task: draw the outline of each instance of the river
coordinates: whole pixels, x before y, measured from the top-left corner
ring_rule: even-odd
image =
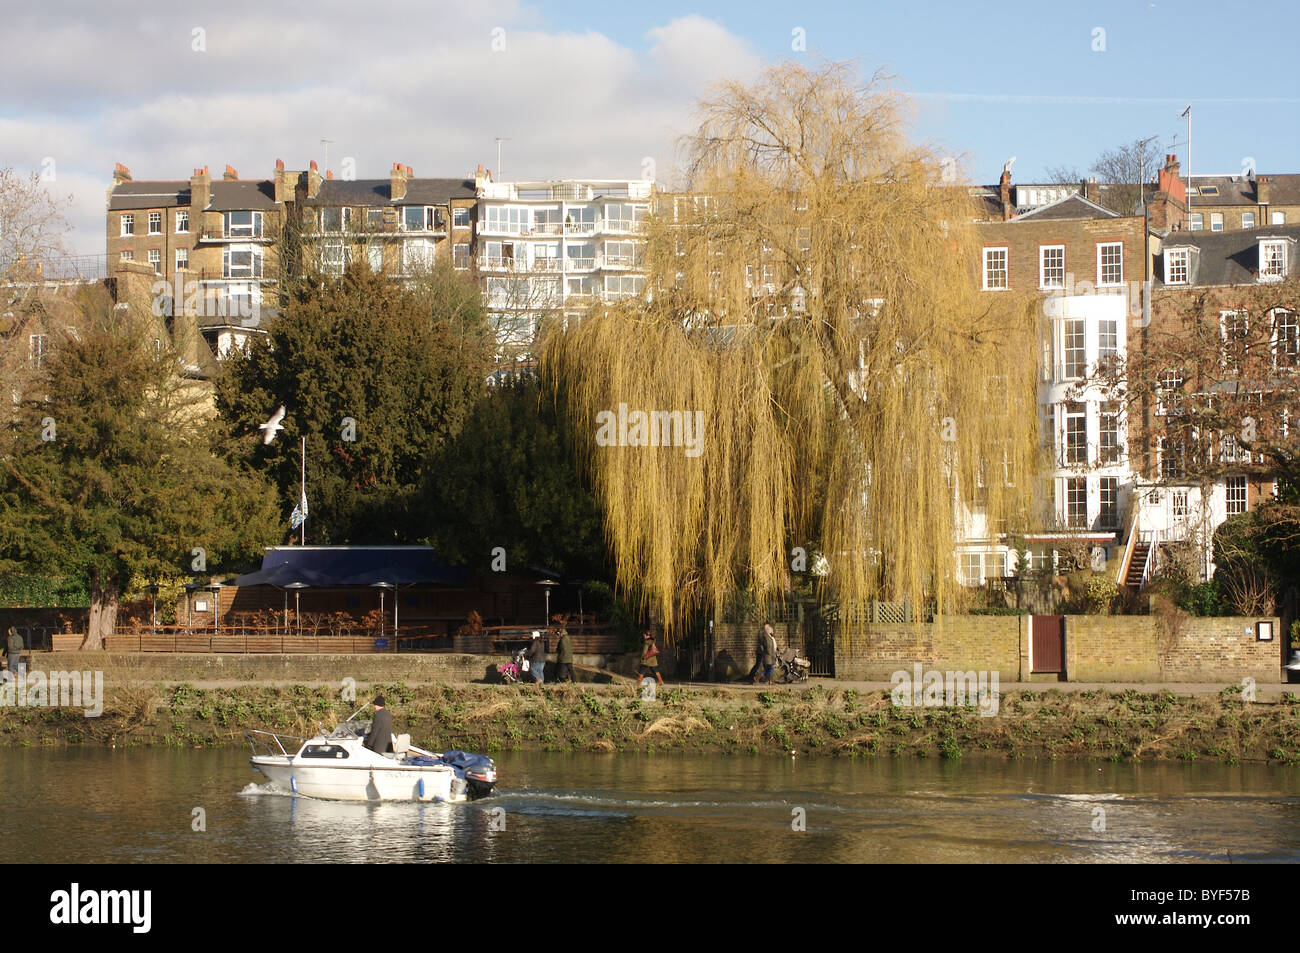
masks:
[[[277,792],[250,768],[241,750],[28,748],[0,750],[6,805],[0,817],[0,861],[8,863],[295,863],[387,861],[595,862],[952,862],[958,863],[1300,861],[1300,770],[1261,765],[893,759],[863,760],[692,755],[507,753],[497,758],[501,781],[497,795],[466,805],[316,802]]]

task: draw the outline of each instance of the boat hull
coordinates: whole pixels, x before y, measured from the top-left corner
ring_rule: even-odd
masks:
[[[454,770],[446,766],[407,766],[394,761],[391,766],[326,764],[320,765],[305,763],[300,759],[280,757],[255,757],[249,762],[277,786],[302,796],[321,799],[351,801],[394,801],[461,802],[470,799],[473,792],[464,780],[458,779]]]

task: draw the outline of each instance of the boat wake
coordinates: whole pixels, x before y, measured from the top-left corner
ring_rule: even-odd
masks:
[[[294,797],[293,792],[279,787],[273,782],[258,783],[251,782],[238,792],[239,796],[249,797],[260,796],[283,796]]]

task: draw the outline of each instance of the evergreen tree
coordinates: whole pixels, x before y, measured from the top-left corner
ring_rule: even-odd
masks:
[[[281,404],[287,408],[283,431],[271,445],[257,444],[253,461],[279,488],[286,532],[289,512],[299,499],[301,437],[306,437],[306,487],[310,516],[306,529],[309,542],[320,544],[391,544],[421,541],[412,509],[424,468],[443,441],[456,433],[483,390],[492,345],[476,289],[446,265],[409,284],[358,266],[336,279],[312,275],[287,287],[282,311],[270,322],[268,337],[228,363],[217,390],[217,409],[236,431],[251,437]]]
[[[178,376],[179,363],[171,349],[157,347],[148,317],[115,307],[105,291],[82,297],[82,323],[55,344],[41,371],[25,381],[0,446],[0,573],[84,574],[90,586],[91,612],[86,647],[96,648],[113,632],[119,600],[131,578],[160,579],[243,567],[269,539],[274,526],[274,498],[262,479],[213,452],[226,438],[221,428],[213,425],[201,386]],[[228,446],[221,446],[227,458],[239,456]]]
[[[563,418],[552,401],[542,401],[536,380],[516,377],[489,391],[475,407],[461,432],[445,445],[427,472],[422,495],[429,532],[441,555],[453,561],[489,569],[497,546],[504,550],[507,570],[534,566],[587,579],[606,576],[599,510],[576,468]]]

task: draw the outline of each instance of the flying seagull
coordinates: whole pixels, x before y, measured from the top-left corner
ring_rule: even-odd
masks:
[[[267,445],[271,444],[275,438],[277,432],[284,429],[281,423],[286,413],[285,405],[281,405],[273,416],[265,423],[259,425],[258,429],[265,431],[263,438],[263,442]]]

